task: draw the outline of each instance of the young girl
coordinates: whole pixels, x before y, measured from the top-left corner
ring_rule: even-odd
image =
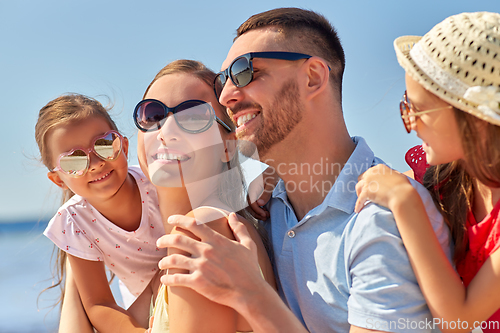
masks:
[[[150,300],[156,288],[155,283],[158,279],[158,261],[167,254],[156,246],[156,240],[164,234],[159,214],[158,203],[155,189],[144,176],[139,168],[127,166],[128,140],[121,135],[107,111],[98,101],[82,95],[70,94],[55,99],[41,109],[35,130],[36,140],[40,150],[42,160],[49,170],[48,177],[53,183],[62,188],[68,201],[60,207],[44,232],[67,256],[73,278],[67,284],[72,292],[70,305],[63,305],[63,316],[68,306],[78,312],[77,302],[79,298],[91,323],[99,332],[144,332],[148,325],[148,307],[141,304],[135,312],[133,306],[128,312],[117,305],[110,290],[104,266],[111,270],[135,297],[142,294]],[[84,330],[80,325],[70,331]]]
[[[396,39],[395,46],[399,62],[406,72],[406,92],[400,105],[402,117],[407,131],[415,130],[423,142],[424,155],[411,151],[412,162],[418,165],[425,164],[425,158],[431,166],[426,172],[423,180],[448,223],[455,242],[455,261],[459,277],[444,256],[431,227],[419,196],[404,176],[384,166],[374,167],[361,176],[356,189],[358,193],[357,212],[369,200],[392,210],[422,290],[437,323],[441,325],[443,331],[468,332],[479,326],[486,332],[499,332],[500,328],[500,181],[500,15],[495,13],[463,13],[444,20],[423,37],[407,36]]]
[[[143,100],[137,106],[134,113],[134,121],[139,129],[138,142],[138,154],[141,167],[156,186],[166,233],[182,233],[182,230],[173,230],[167,222],[168,217],[174,214],[194,216],[199,223],[205,223],[227,237],[234,239],[227,223],[228,212],[241,210],[244,202],[242,178],[235,143],[233,124],[215,97],[211,87],[216,75],[199,62],[187,60],[178,60],[169,64],[158,73],[147,89]],[[153,332],[222,332],[250,331],[251,327],[232,309],[210,301],[188,288],[162,286],[155,306]],[[247,227],[258,247],[258,254],[262,275],[274,287],[274,278],[272,268],[262,241],[256,229],[251,223],[247,223]],[[175,273],[172,269],[169,274]]]

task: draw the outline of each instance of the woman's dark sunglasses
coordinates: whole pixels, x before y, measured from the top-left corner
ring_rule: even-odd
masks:
[[[253,80],[253,58],[258,58],[275,59],[292,61],[311,58],[312,56],[300,53],[275,51],[277,52],[253,52],[241,55],[234,60],[232,62],[228,68],[218,73],[214,81],[214,90],[216,97],[218,100],[229,77],[234,85],[239,88],[246,86]]]
[[[144,132],[159,130],[167,119],[168,113],[172,113],[176,122],[181,129],[189,133],[200,133],[208,130],[211,126],[214,120],[227,130],[228,132],[232,131],[230,127],[217,117],[214,110],[209,103],[201,100],[191,100],[185,101],[172,108],[168,107],[160,101],[153,99],[145,99],[138,103],[135,108],[133,118],[138,129]]]

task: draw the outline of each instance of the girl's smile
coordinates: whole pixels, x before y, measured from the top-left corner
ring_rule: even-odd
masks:
[[[128,141],[124,138],[122,151],[118,157],[112,161],[107,161],[99,157],[92,151],[89,155],[90,160],[87,172],[82,177],[74,177],[61,171],[52,171],[48,173],[48,177],[57,185],[64,188],[68,188],[82,197],[88,198],[91,203],[108,199],[112,197],[120,190],[128,175],[128,168],[126,156],[128,149]],[[56,164],[56,158],[63,153],[69,151],[75,147],[89,147],[95,137],[103,134],[111,130],[109,125],[102,117],[91,117],[75,123],[67,124],[63,126],[55,127],[47,136],[47,145],[51,154],[52,163]]]

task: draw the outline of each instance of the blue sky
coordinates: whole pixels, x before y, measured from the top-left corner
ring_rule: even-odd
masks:
[[[3,127],[0,133],[0,173],[3,177],[0,187],[0,222],[46,219],[54,213],[59,203],[59,191],[46,177],[47,169],[37,160],[38,152],[34,137],[34,129],[39,109],[52,99],[65,92],[79,92],[98,99],[106,105],[110,101],[115,105],[112,114],[122,132],[131,139],[130,164],[136,164],[136,132],[131,116],[133,109],[157,71],[169,62],[181,58],[200,60],[213,69],[218,70],[230,47],[237,27],[252,14],[274,8],[291,6],[309,9],[322,13],[336,28],[343,43],[347,61],[344,83],[343,109],[350,134],[364,136],[377,155],[400,171],[407,170],[403,154],[419,141],[414,134],[406,135],[399,116],[399,101],[404,91],[404,73],[397,63],[392,44],[394,39],[401,35],[422,35],[448,16],[467,11],[499,11],[498,0],[465,1],[461,0],[431,1],[376,0],[282,1],[275,0],[239,1],[96,1],[29,1],[17,0],[13,1],[0,1],[0,109]]]

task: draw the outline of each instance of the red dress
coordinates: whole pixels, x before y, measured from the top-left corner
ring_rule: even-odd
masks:
[[[500,200],[488,215],[481,221],[477,223],[472,212],[468,213],[466,224],[468,242],[469,244],[465,257],[457,262],[457,271],[466,287],[467,287],[490,255],[500,248]],[[420,145],[410,149],[406,154],[405,159],[414,172],[416,181],[422,182],[425,171],[429,166],[426,162],[425,153]],[[491,327],[497,327],[500,322],[500,308],[487,321],[496,321],[496,323],[491,323]],[[498,330],[482,328],[484,333],[499,332]],[[500,295],[491,295],[494,297],[500,297]]]

